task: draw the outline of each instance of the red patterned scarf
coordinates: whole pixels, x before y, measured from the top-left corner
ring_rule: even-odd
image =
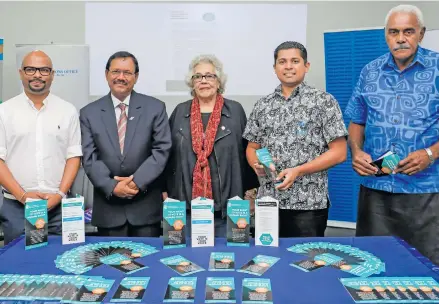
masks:
[[[190,121],[192,142],[192,146],[197,158],[193,174],[192,198],[203,197],[213,199],[212,190],[212,184],[210,168],[208,162],[208,156],[212,153],[218,126],[220,122],[222,109],[224,102],[222,95],[218,93],[213,111],[210,116],[205,132],[204,133],[200,107],[199,99],[195,97],[192,102],[191,109],[191,116]]]

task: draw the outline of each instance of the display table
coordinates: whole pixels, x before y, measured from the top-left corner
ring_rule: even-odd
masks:
[[[331,267],[325,267],[308,273],[290,266],[289,263],[305,259],[303,255],[290,252],[285,249],[296,244],[308,242],[331,242],[349,245],[374,254],[385,263],[386,271],[378,276],[427,276],[438,280],[439,276],[436,268],[412,248],[408,247],[404,242],[393,237],[354,237],[298,238],[280,239],[280,248],[266,247],[255,247],[252,239],[251,247],[227,247],[224,239],[215,239],[215,247],[168,249],[162,250],[163,240],[158,238],[121,238],[87,237],[86,243],[104,242],[116,240],[126,240],[143,243],[156,247],[160,252],[135,260],[149,267],[128,276],[142,277],[151,277],[150,281],[143,299],[143,303],[162,303],[169,278],[179,275],[161,263],[158,259],[178,254],[203,267],[206,271],[194,274],[198,279],[195,303],[204,303],[206,277],[234,276],[235,280],[237,303],[241,303],[242,279],[246,277],[257,278],[257,276],[241,273],[235,271],[219,272],[208,271],[210,252],[235,252],[235,270],[239,268],[258,254],[270,255],[281,259],[261,277],[271,279],[274,303],[354,303],[340,282],[338,278],[349,278],[354,276]],[[31,274],[67,274],[56,268],[54,261],[58,255],[83,244],[71,245],[61,245],[61,237],[49,236],[49,246],[26,251],[23,237],[17,239],[6,246],[0,249],[0,273]],[[105,303],[109,302],[111,298],[125,274],[114,268],[103,265],[83,274],[100,276],[115,280],[113,287],[105,299]]]

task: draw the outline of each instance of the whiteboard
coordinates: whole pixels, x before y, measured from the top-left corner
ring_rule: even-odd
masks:
[[[439,52],[439,30],[427,30],[425,34],[424,38],[421,44],[423,46],[422,47]]]
[[[298,41],[306,45],[307,4],[274,4],[204,3],[117,3],[88,2],[86,6],[86,42],[90,47],[90,82],[91,96],[101,96],[108,93],[109,88],[104,76],[105,64],[109,57],[116,51],[125,50],[134,54],[138,60],[140,69],[139,79],[135,87],[137,91],[158,96],[186,96],[190,91],[183,82],[190,62],[196,55],[210,53],[215,55],[224,63],[224,71],[228,77],[226,88],[226,95],[266,95],[272,92],[279,82],[273,70],[274,56],[274,49],[281,43],[288,40]]]

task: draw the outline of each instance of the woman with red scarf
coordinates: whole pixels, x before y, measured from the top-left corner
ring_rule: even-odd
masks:
[[[236,101],[225,99],[222,95],[225,87],[226,79],[221,63],[214,55],[202,55],[197,57],[191,62],[186,82],[191,90],[192,99],[177,105],[170,118],[170,123],[173,147],[164,176],[166,183],[165,196],[187,202],[188,219],[187,224],[187,234],[190,235],[190,203],[193,198],[202,197],[214,199],[215,214],[215,236],[226,237],[226,205],[228,199],[237,196],[244,198],[245,191],[259,186],[257,177],[247,162],[245,154],[247,142],[242,136],[246,123],[246,116],[242,105]]]

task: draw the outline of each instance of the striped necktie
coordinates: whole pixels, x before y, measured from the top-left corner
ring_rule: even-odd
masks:
[[[123,155],[125,137],[127,126],[127,115],[125,110],[126,110],[127,105],[123,103],[121,103],[117,106],[121,109],[121,114],[118,123],[118,129],[119,143],[121,151],[121,152]]]

